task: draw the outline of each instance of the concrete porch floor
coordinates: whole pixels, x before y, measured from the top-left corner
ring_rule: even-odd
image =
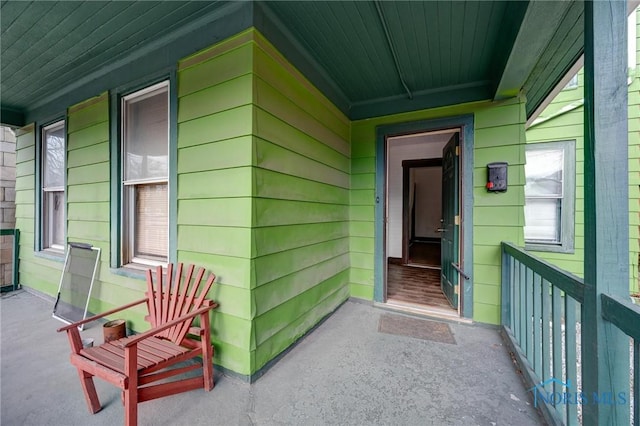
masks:
[[[269,425],[282,424],[319,425],[323,424],[456,425],[537,425],[543,423],[497,331],[489,328],[449,323],[456,345],[378,332],[379,317],[390,312],[364,304],[347,302],[289,352],[253,385],[216,372],[216,386],[210,393],[198,390],[144,403],[139,406],[139,425]],[[0,305],[1,358],[0,421],[1,425],[115,425],[124,423],[124,413],[118,389],[98,379],[94,379],[103,409],[93,416],[88,412],[75,369],[68,363],[69,349],[66,335],[54,332],[62,323],[51,317],[52,304],[23,290],[3,295]],[[94,337],[97,344],[102,341],[101,326],[92,326],[81,333],[86,337]]]

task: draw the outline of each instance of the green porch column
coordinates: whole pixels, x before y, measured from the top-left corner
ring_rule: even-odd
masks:
[[[603,293],[624,297],[628,297],[628,239],[629,231],[628,208],[627,99],[626,28],[627,2],[622,0],[585,1],[585,167],[585,256],[584,267],[585,295],[582,326],[583,391],[588,401],[583,410],[583,424],[588,425],[618,425],[629,424],[629,341],[622,332],[602,318],[601,297]],[[626,392],[628,402],[624,405],[594,403],[594,394],[600,396],[608,392]]]

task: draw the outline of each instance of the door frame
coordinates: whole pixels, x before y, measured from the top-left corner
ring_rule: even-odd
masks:
[[[374,241],[374,301],[386,303],[386,248],[387,176],[386,170],[387,160],[387,139],[391,137],[450,129],[459,128],[460,132],[460,213],[461,219],[459,236],[461,248],[460,267],[470,276],[469,280],[462,280],[460,284],[461,291],[459,295],[459,312],[461,317],[472,319],[473,315],[473,170],[474,136],[474,115],[464,115],[453,117],[415,121],[377,126],[376,131],[376,155]]]
[[[411,213],[409,204],[410,192],[410,173],[411,169],[415,168],[442,167],[442,158],[431,158],[429,159],[410,159],[402,161],[403,175],[403,192],[402,209],[403,213],[402,220],[402,263],[407,265],[409,258],[409,245],[412,232],[409,228],[409,217]],[[415,223],[412,223],[413,227],[415,227]]]

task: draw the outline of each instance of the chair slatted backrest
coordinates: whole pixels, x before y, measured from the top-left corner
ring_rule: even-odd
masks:
[[[202,281],[205,272],[204,268],[199,268],[194,278],[195,265],[189,265],[183,281],[183,264],[179,263],[174,274],[173,264],[167,265],[166,283],[163,283],[162,266],[157,266],[156,271],[156,278],[155,283],[151,268],[147,272],[147,289],[148,319],[152,327],[157,327],[187,314],[196,309],[202,307],[206,296],[216,277],[211,272],[203,286]],[[170,340],[179,345],[186,335],[193,321],[193,319],[159,332],[157,336]]]

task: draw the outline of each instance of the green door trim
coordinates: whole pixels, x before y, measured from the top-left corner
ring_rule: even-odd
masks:
[[[385,238],[384,219],[386,195],[386,139],[389,137],[458,127],[462,129],[460,143],[462,156],[460,164],[462,201],[461,212],[463,219],[460,229],[463,247],[462,253],[464,262],[463,269],[470,275],[470,279],[465,281],[460,299],[460,315],[465,318],[473,318],[473,178],[474,124],[473,114],[460,116],[437,119],[416,121],[379,126],[376,129],[376,165],[375,212],[374,289],[374,302],[386,302],[384,261],[385,255]]]

